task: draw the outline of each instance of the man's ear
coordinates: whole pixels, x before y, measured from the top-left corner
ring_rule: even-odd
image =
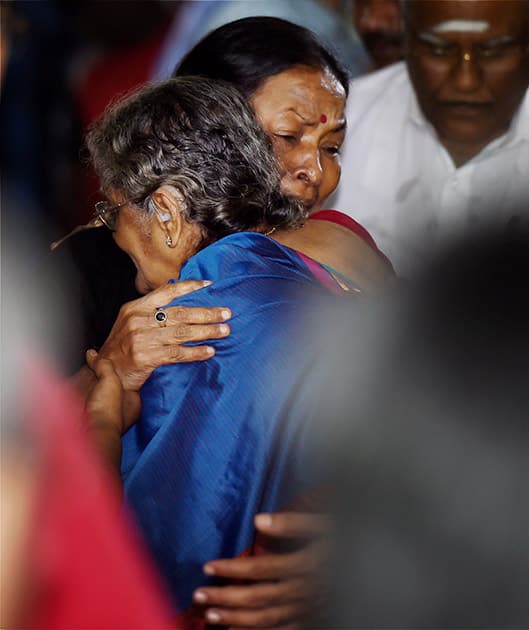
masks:
[[[184,218],[182,213],[183,199],[180,193],[175,187],[168,185],[163,185],[155,190],[151,195],[151,199],[152,209],[155,213],[153,218],[158,224],[165,236],[166,245],[170,247],[175,247],[180,237],[182,230]]]

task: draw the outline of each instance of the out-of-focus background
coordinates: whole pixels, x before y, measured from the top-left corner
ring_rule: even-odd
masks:
[[[0,130],[3,216],[16,212],[17,222],[23,225],[47,223],[52,235],[59,235],[91,217],[94,202],[99,199],[97,182],[83,162],[82,141],[86,129],[116,97],[148,81],[167,78],[187,50],[209,31],[223,23],[250,15],[274,15],[297,22],[314,30],[337,54],[353,77],[400,56],[399,48],[381,53],[375,36],[377,12],[392,12],[388,19],[396,21],[397,0],[200,0],[196,1],[150,0],[79,0],[74,3],[63,0],[18,0],[14,2],[1,2],[3,83],[0,107]],[[375,55],[370,57],[355,30],[355,24]]]

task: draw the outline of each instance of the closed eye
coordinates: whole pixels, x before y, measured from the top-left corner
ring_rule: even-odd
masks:
[[[276,133],[275,132],[274,137],[279,139],[290,144],[292,144],[296,142],[298,137],[292,134],[284,133]]]
[[[328,147],[323,147],[323,150],[327,153],[333,156],[341,155],[340,154],[341,150],[341,146],[326,146]]]
[[[511,52],[517,47],[518,43],[515,41],[505,41],[494,44],[478,46],[477,51],[480,57],[485,58],[489,58],[500,57],[507,54]]]

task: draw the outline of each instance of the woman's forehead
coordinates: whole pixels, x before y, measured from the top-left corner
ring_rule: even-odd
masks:
[[[295,67],[270,77],[256,93],[252,99],[252,103],[259,117],[261,108],[269,109],[273,114],[281,117],[293,112],[304,117],[312,118],[317,114],[319,119],[320,109],[324,104],[329,111],[325,112],[327,116],[342,117],[345,104],[345,90],[332,74],[327,72],[303,67]]]

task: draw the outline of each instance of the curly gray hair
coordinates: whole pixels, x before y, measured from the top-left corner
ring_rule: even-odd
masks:
[[[234,232],[272,227],[288,228],[300,225],[306,216],[306,210],[296,201],[280,194],[280,179],[269,141],[241,94],[228,83],[197,77],[181,77],[141,89],[113,105],[94,126],[87,136],[88,151],[104,191],[117,190],[149,214],[153,211],[149,195],[162,185],[173,185],[182,197],[182,212],[188,221],[201,225],[208,239],[213,240]]]

